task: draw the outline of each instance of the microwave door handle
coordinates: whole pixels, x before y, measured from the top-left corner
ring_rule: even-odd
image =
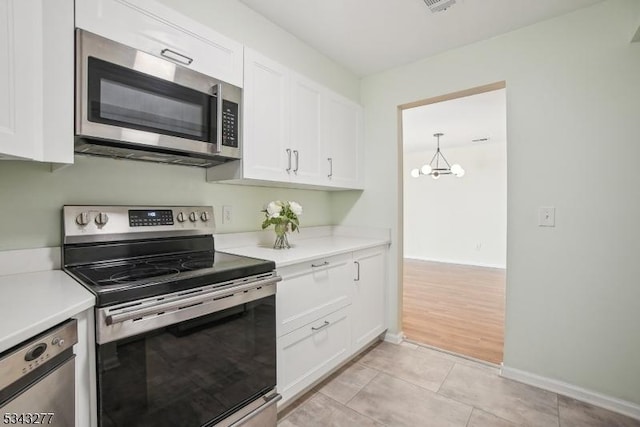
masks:
[[[222,140],[223,134],[222,123],[223,109],[222,88],[222,84],[218,83],[212,87],[212,92],[215,96],[216,107],[215,110],[215,117],[212,116],[212,120],[215,120],[216,126],[216,133],[214,137],[216,140],[212,141],[215,145],[215,152],[220,154],[222,147]]]

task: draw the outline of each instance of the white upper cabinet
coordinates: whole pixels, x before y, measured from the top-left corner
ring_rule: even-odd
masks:
[[[339,95],[329,92],[325,96],[323,113],[324,117],[324,125],[322,131],[322,138],[323,156],[327,162],[326,167],[328,177],[332,185],[349,188],[363,188],[363,177],[361,148],[362,140],[362,107],[355,103]]]
[[[312,81],[295,73],[291,73],[290,85],[291,91],[291,107],[290,124],[291,134],[289,147],[292,151],[292,169],[290,173],[291,181],[309,184],[317,184],[323,182],[322,173],[321,131],[322,121],[322,100],[323,88]]]
[[[289,79],[288,72],[285,68],[252,50],[245,49],[245,69],[243,107],[243,157],[245,177],[260,180],[286,181],[293,166],[292,152],[289,148]],[[212,168],[213,173],[219,169]]]
[[[188,18],[172,9],[151,0],[78,0],[76,4],[76,26],[110,39],[157,56],[162,57],[210,76],[241,87],[243,72],[243,46],[239,43],[219,34],[210,28]]]
[[[246,48],[245,53],[245,66],[243,109],[243,156],[244,178],[271,181],[289,184],[317,184],[321,173],[320,121],[322,106],[322,88],[313,82],[295,73],[253,50]]]
[[[242,184],[280,186],[333,190],[350,189],[362,189],[362,107],[311,80],[246,47],[245,50],[243,112],[243,157],[241,161],[231,162],[208,169],[207,180]]]
[[[62,163],[73,163],[73,74],[74,66],[73,45],[73,0],[0,0],[0,158],[10,158]]]

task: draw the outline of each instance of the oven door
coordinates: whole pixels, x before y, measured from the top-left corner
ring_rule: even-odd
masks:
[[[124,305],[120,314],[98,309],[98,322],[104,321],[116,330],[117,339],[97,344],[98,372],[98,405],[100,425],[105,427],[164,426],[209,426],[218,423],[244,407],[253,406],[276,386],[275,282],[250,289],[246,286],[197,302],[194,296],[185,298],[182,304],[170,301],[136,309]],[[145,320],[149,325],[164,324],[130,336],[123,336],[123,330],[132,325],[135,332]],[[169,324],[171,316],[181,320]]]

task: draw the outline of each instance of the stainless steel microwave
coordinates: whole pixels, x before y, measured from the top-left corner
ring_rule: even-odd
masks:
[[[188,68],[189,58],[172,49],[163,49],[162,54],[166,59],[146,53],[77,28],[76,33],[76,69],[75,152],[86,154],[207,167],[240,158],[241,146],[240,108],[242,92],[240,88],[226,83]]]

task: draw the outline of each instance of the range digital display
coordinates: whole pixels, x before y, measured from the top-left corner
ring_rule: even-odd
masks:
[[[154,226],[161,225],[174,225],[173,213],[172,210],[129,210],[129,226],[134,227]]]

